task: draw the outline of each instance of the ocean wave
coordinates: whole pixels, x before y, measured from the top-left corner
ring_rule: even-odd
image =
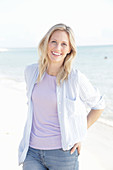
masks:
[[[18,90],[25,90],[25,81],[24,80],[20,80],[16,78],[10,77],[4,77],[0,76],[0,86],[13,89]]]
[[[5,52],[9,50],[6,48],[0,48],[0,52]]]
[[[100,117],[98,120],[99,122],[105,124],[105,125],[113,127],[113,120],[108,119],[105,117]]]
[[[17,82],[23,82],[24,80],[24,76],[18,75],[8,74],[4,74],[0,72],[0,81],[3,80],[11,80]]]

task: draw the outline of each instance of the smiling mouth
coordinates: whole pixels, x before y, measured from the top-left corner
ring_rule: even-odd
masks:
[[[57,53],[52,51],[52,54],[55,56],[61,56],[62,54],[61,53]]]

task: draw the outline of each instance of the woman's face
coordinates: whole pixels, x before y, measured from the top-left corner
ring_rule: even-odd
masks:
[[[57,64],[62,65],[64,60],[68,53],[70,53],[71,49],[70,46],[69,37],[68,39],[68,34],[64,31],[62,31],[58,30],[54,32],[51,37],[48,44],[48,55],[50,63],[59,63]]]

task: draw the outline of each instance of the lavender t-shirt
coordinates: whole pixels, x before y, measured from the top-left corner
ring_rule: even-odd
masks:
[[[56,86],[56,76],[53,76],[49,75],[46,73],[44,77],[37,86],[37,82],[35,85],[32,94],[33,110],[34,108],[33,119],[32,128],[30,138],[30,146],[37,149],[47,149],[45,150],[52,149],[57,149],[61,148],[61,135],[60,128],[57,111],[57,105]]]

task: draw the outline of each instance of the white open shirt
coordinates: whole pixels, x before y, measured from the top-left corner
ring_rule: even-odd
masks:
[[[87,105],[91,109],[104,109],[105,105],[104,99],[103,98],[100,94],[98,89],[93,87],[89,80],[87,79],[85,75],[80,72],[80,71],[73,68],[72,68],[71,72],[68,77],[68,80],[63,82],[60,86],[56,86],[57,98],[57,104],[59,123],[60,123],[61,137],[62,149],[64,150],[68,150],[72,148],[74,144],[78,142],[83,141],[86,135],[87,131],[87,114],[86,109]],[[30,65],[25,68],[25,77],[27,90],[28,104],[28,114],[23,136],[19,146],[19,165],[24,162],[29,147],[29,143],[32,124],[33,106],[31,98],[33,88],[38,76],[38,63]],[[42,77],[42,79],[43,79],[45,72]]]

